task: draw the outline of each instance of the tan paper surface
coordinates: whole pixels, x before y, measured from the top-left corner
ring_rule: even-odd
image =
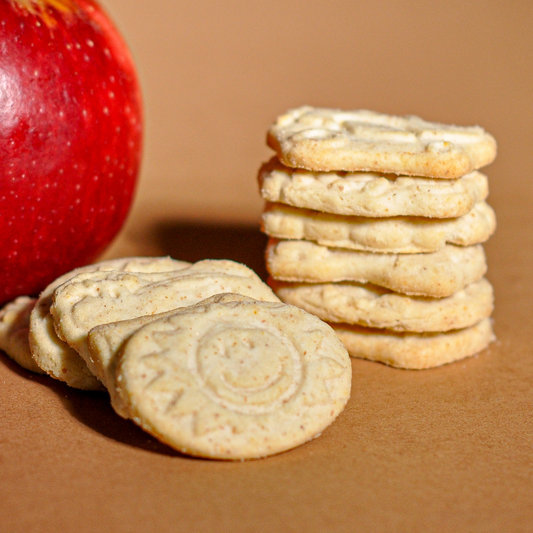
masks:
[[[416,372],[402,371],[359,360],[353,360],[353,394],[344,414],[318,439],[283,455],[245,463],[224,463],[185,458],[114,414],[105,395],[72,390],[53,380],[27,373],[0,353],[0,530],[11,533],[122,532],[407,532],[523,532],[533,530],[533,273],[533,138],[532,7],[519,1],[464,2],[370,1],[244,1],[108,0],[104,3],[127,38],[138,64],[146,100],[146,157],[135,207],[124,231],[105,256],[170,254],[179,259],[229,258],[245,262],[264,276],[263,252],[265,240],[257,229],[262,203],[257,193],[256,172],[270,154],[264,143],[266,128],[279,112],[303,104],[369,109],[464,125],[480,124],[499,140],[497,162],[486,168],[491,190],[489,201],[498,216],[498,231],[486,246],[490,278],[496,293],[495,330],[499,340],[481,355],[438,369]]]

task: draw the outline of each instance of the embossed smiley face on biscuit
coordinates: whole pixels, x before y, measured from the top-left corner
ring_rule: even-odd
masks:
[[[288,450],[315,437],[333,421],[345,406],[350,394],[351,366],[348,354],[330,327],[315,317],[295,307],[273,302],[261,302],[238,295],[218,295],[192,307],[182,309],[139,330],[127,341],[116,369],[118,389],[128,416],[159,439],[188,454],[223,459],[241,459],[261,457]]]
[[[229,328],[227,323],[219,324],[206,331],[198,344],[196,355],[196,369],[212,400],[221,406],[245,414],[256,414],[273,411],[292,396],[302,379],[302,365],[297,351],[292,343],[277,330],[263,325],[259,327],[235,320]]]

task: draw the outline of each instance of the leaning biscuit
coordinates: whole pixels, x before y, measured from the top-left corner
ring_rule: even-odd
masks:
[[[461,217],[449,219],[433,219],[417,217],[402,217],[376,218],[344,216],[297,208],[278,203],[267,205],[262,216],[262,231],[268,235],[280,239],[300,239],[313,241],[320,245],[362,251],[385,253],[424,253],[437,251],[447,244],[467,246],[485,242],[494,232],[496,225],[496,217],[491,207],[484,201],[476,204],[470,212]]]
[[[266,200],[340,215],[371,217],[411,216],[437,218],[448,218],[462,216],[469,212],[477,202],[484,200],[488,194],[488,181],[485,175],[475,171],[453,180],[446,180],[364,172],[345,173],[337,172],[323,173],[286,167],[274,158],[260,168],[258,178],[261,196]]]
[[[260,302],[237,295],[219,295],[193,306],[184,308],[139,330],[126,342],[116,369],[118,389],[130,418],[148,432],[183,453],[196,456],[230,460],[258,458],[286,451],[318,436],[342,411],[349,397],[351,384],[351,366],[346,350],[328,325],[299,309],[276,302]]]
[[[51,309],[56,333],[82,356],[92,373],[99,377],[99,369],[91,359],[86,341],[89,330],[98,325],[159,313],[194,304],[203,299],[224,292],[234,292],[255,298],[259,300],[279,301],[270,288],[250,269],[244,265],[227,260],[204,260],[175,272],[151,273],[109,272],[93,272],[79,274],[55,290]]]
[[[190,263],[176,260],[169,257],[133,257],[129,258],[114,259],[82,267],[67,273],[57,279],[44,289],[40,296],[30,317],[29,341],[32,355],[38,366],[53,378],[63,381],[72,387],[87,390],[103,390],[103,386],[88,368],[85,362],[76,351],[58,337],[55,331],[50,310],[53,299],[53,293],[55,289],[76,275],[86,272],[116,270],[123,271],[157,272],[172,271],[187,267]]]
[[[370,283],[404,294],[437,298],[449,296],[483,277],[487,269],[485,254],[482,245],[463,247],[448,245],[436,252],[421,254],[380,254],[329,248],[307,241],[270,239],[266,254],[267,268],[273,278],[284,281],[319,283],[324,282],[352,281],[360,283]]]
[[[372,171],[450,179],[457,178],[492,162],[496,155],[496,143],[493,137],[478,126],[464,127],[428,122],[414,116],[393,116],[365,110],[345,111],[333,109],[304,106],[290,111],[278,118],[268,131],[267,142],[276,152],[280,160],[287,166],[322,171],[342,170],[347,171]]]
[[[427,369],[462,359],[480,352],[488,346],[495,338],[492,330],[491,319],[487,318],[468,328],[442,333],[397,333],[389,331],[339,324],[332,325],[339,337],[346,347],[351,356],[381,362],[391,366],[407,369]]]
[[[28,337],[30,314],[35,306],[37,299],[25,296],[21,296],[4,306],[0,311],[0,350],[4,351],[7,355],[22,367],[33,372],[40,373],[44,373],[42,369],[37,365],[32,356],[29,345]]]
[[[374,328],[384,328],[396,331],[421,332],[441,332],[469,327],[490,316],[492,312],[494,296],[491,284],[484,278],[467,286],[463,289],[445,298],[430,298],[409,296],[392,292],[372,285],[362,285],[348,282],[330,283],[293,283],[270,280],[270,285],[283,302],[299,307],[317,316],[326,322],[354,324]]]
[[[152,315],[146,315],[131,319],[99,325],[90,330],[87,337],[87,346],[90,356],[90,360],[93,362],[96,374],[109,392],[111,403],[115,411],[125,418],[129,417],[120,396],[117,392],[116,377],[115,373],[118,353],[123,347],[128,338],[143,326],[175,313],[175,309],[169,311]]]

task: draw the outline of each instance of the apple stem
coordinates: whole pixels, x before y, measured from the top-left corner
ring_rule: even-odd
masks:
[[[55,22],[49,13],[49,9],[52,8],[59,12],[67,14],[76,12],[79,8],[77,4],[76,0],[9,0],[11,4],[20,9],[28,12],[33,15],[41,17],[47,25],[53,25]]]

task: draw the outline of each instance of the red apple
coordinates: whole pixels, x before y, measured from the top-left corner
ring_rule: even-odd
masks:
[[[142,108],[140,90],[133,62],[124,41],[99,5],[94,0],[0,0],[0,305],[21,294],[36,295],[50,282],[65,272],[94,260],[105,248],[121,228],[130,206],[140,165],[142,136]]]

